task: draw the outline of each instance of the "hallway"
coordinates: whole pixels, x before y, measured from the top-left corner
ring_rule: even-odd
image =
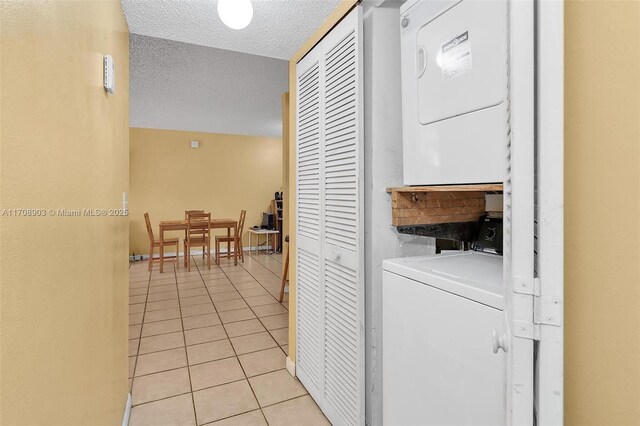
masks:
[[[198,425],[209,424],[276,425],[295,424],[317,425],[329,424],[303,386],[286,371],[285,364],[288,347],[288,294],[281,305],[278,301],[282,261],[280,254],[251,256],[245,253],[245,263],[234,267],[232,260],[222,260],[220,268],[212,261],[211,271],[207,269],[201,256],[193,256],[191,273],[181,266],[177,271],[172,263],[165,263],[165,272],[160,275],[157,264],[150,273],[145,262],[136,262],[130,268],[129,384],[133,403],[130,425]]]

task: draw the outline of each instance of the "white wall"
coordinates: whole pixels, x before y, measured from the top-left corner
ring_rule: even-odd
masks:
[[[382,425],[382,260],[400,257],[435,254],[435,239],[431,238],[398,234],[395,228],[391,226],[391,196],[386,191],[387,187],[403,185],[400,56],[399,2],[386,2],[380,8],[370,7],[364,15],[365,155],[365,295],[366,348],[365,352],[366,372],[366,424],[371,425]]]
[[[130,123],[132,127],[278,137],[282,134],[281,113],[281,97],[288,87],[288,61],[132,34],[130,38]]]

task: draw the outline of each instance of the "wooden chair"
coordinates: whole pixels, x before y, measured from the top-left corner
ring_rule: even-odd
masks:
[[[246,210],[241,210],[240,216],[237,227],[236,234],[229,236],[215,236],[216,256],[216,263],[219,264],[221,256],[222,257],[230,258],[232,254],[230,250],[230,243],[235,241],[235,237],[237,234],[238,241],[238,245],[236,248],[234,245],[234,251],[236,251],[238,256],[244,264],[243,246],[242,239],[245,220],[246,214]],[[223,256],[221,254],[221,243],[226,243],[228,248],[227,253]]]
[[[186,237],[184,241],[184,250],[185,264],[190,272],[190,253],[191,247],[203,247],[203,257],[206,251],[208,258],[208,268],[210,269],[211,263],[210,248],[211,244],[210,240],[211,232],[211,213],[195,212],[187,214],[187,226]]]
[[[285,261],[283,268],[282,279],[280,293],[279,298],[279,302],[282,303],[283,301],[285,288],[287,284],[288,280],[287,281],[289,266],[289,248],[287,245],[287,250],[286,254]],[[289,235],[287,235],[284,240],[285,244],[289,242]]]
[[[189,214],[198,213],[204,213],[204,210],[185,210],[185,214],[184,219],[187,220],[189,215]],[[202,247],[203,259],[205,258],[205,248],[204,246]],[[184,241],[187,237],[187,231],[185,231]],[[198,233],[195,231],[194,229],[194,233]]]
[[[153,265],[154,259],[154,250],[156,247],[160,247],[160,240],[155,240],[150,220],[148,212],[144,214],[150,244],[149,255],[149,263],[148,270],[151,271]],[[176,267],[179,267],[178,257],[179,257],[179,238],[172,238],[170,239],[166,239],[162,242],[164,246],[171,246],[175,245],[176,249],[176,253],[175,256],[165,256],[165,258],[171,258],[175,257],[176,261]]]
[[[185,215],[184,219],[186,220],[188,219],[188,215],[194,213],[204,213],[204,210],[185,210]]]

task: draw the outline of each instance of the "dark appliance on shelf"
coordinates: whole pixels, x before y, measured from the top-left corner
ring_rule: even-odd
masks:
[[[261,228],[271,230],[275,229],[274,214],[270,212],[263,212],[262,215],[262,221]]]

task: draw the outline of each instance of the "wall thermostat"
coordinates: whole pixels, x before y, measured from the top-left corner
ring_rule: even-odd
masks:
[[[197,140],[192,140],[191,143],[191,148],[199,148],[199,141]]]
[[[111,94],[115,94],[115,67],[113,59],[111,55],[105,55],[103,59],[103,77],[104,87],[107,92]]]

